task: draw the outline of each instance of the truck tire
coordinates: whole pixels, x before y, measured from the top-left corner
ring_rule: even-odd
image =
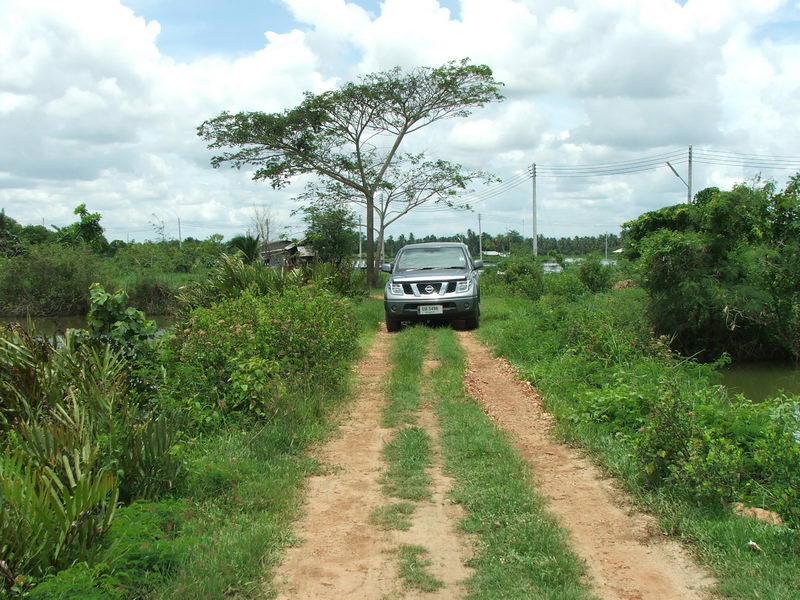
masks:
[[[385,319],[386,326],[387,332],[396,332],[400,331],[401,327],[401,320],[391,317],[387,315]]]

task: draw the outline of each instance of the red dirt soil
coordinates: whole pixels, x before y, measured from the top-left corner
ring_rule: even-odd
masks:
[[[549,434],[552,427],[552,417],[544,411],[540,397],[530,385],[516,378],[514,370],[506,361],[492,357],[489,351],[470,332],[459,332],[459,338],[466,352],[468,364],[466,383],[468,392],[482,404],[485,413],[501,428],[509,433],[520,454],[532,467],[536,489],[548,499],[550,509],[569,532],[573,550],[586,561],[597,595],[606,600],[698,600],[710,597],[709,589],[715,581],[705,571],[696,565],[681,546],[662,535],[654,518],[636,511],[629,499],[587,459],[576,450],[554,440]]]

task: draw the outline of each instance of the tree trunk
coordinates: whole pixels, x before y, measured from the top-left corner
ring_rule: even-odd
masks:
[[[373,229],[374,225],[374,197],[371,195],[366,195],[366,226],[367,240],[366,257],[367,277],[368,285],[372,288],[378,286],[378,280],[375,262],[375,256],[374,233]]]

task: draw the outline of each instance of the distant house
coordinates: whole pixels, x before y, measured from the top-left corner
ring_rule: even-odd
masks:
[[[292,268],[312,262],[316,256],[312,246],[305,240],[295,242],[288,240],[278,240],[262,244],[262,257],[265,263],[270,266],[277,269]]]

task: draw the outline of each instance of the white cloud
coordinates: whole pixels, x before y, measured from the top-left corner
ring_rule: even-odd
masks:
[[[210,55],[185,63],[163,55],[158,46],[163,24],[138,16],[120,0],[5,0],[0,11],[0,120],[1,206],[21,222],[65,224],[73,219],[72,208],[83,201],[102,213],[111,236],[147,235],[155,213],[173,228],[181,217],[184,235],[235,234],[244,230],[252,204],[269,203],[284,224],[293,223],[291,196],[302,189],[303,179],[281,192],[249,180],[248,172],[208,168],[210,153],[195,134],[196,125],[224,110],[278,111],[298,103],[304,91],[321,92],[362,73],[399,66],[436,65],[466,56],[491,66],[505,86],[506,102],[475,111],[473,118],[435,125],[409,139],[408,150],[423,150],[473,169],[491,169],[507,180],[532,162],[553,165],[623,160],[692,144],[749,152],[795,154],[800,106],[800,45],[790,39],[757,34],[800,8],[779,0],[690,0],[683,6],[672,0],[625,1],[567,0],[462,0],[457,17],[435,0],[383,0],[377,14],[370,14],[354,0],[282,0],[297,22],[289,31],[266,31],[262,49],[244,54]],[[541,179],[541,232],[549,235],[603,232],[647,209],[682,200],[682,184],[667,170],[621,177],[584,180]],[[521,214],[529,221],[530,186],[526,184],[475,206],[495,228],[521,228]],[[476,226],[474,214],[421,213],[400,221],[393,232],[457,231]],[[695,186],[726,184],[749,173],[724,167],[697,164]]]

